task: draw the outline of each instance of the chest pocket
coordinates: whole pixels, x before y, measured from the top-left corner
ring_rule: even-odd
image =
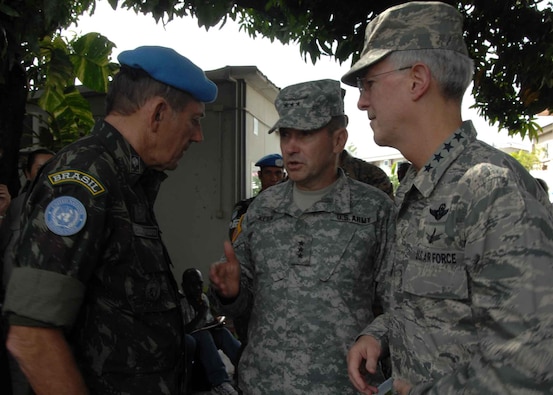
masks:
[[[321,263],[319,273],[319,280],[325,282],[331,281],[344,270],[347,274],[346,278],[353,274],[353,278],[358,278],[361,274],[360,272],[363,266],[367,265],[373,258],[372,249],[372,244],[374,239],[366,229],[349,226],[341,229],[338,235],[320,246],[321,250],[318,254]]]
[[[337,275],[348,277],[358,277],[363,269],[370,265],[377,249],[375,236],[374,221],[367,219],[363,222],[356,218],[337,219],[328,213],[316,213],[293,219],[280,215],[268,216],[257,221],[249,230],[252,259],[256,264],[256,274],[260,282],[277,282],[286,279],[291,270],[298,281],[331,281]]]
[[[465,300],[469,298],[468,281],[467,274],[463,265],[446,264],[439,264],[432,262],[424,262],[412,260],[407,264],[403,274],[402,287],[404,292],[423,297],[439,299],[446,299]]]
[[[172,274],[169,265],[169,260],[157,231],[157,227],[149,227],[133,224],[133,251],[137,265],[129,268],[129,274],[125,280],[125,290],[128,301],[133,311],[139,313],[166,311],[177,307],[176,291]]]

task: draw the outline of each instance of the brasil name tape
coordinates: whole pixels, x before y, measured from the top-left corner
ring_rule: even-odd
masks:
[[[64,170],[48,175],[49,180],[52,185],[58,185],[64,183],[77,183],[85,187],[94,196],[98,195],[106,191],[105,190],[104,186],[96,179],[92,176],[81,171],[77,170]]]

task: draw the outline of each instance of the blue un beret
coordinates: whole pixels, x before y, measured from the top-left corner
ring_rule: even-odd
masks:
[[[279,154],[270,154],[265,156],[258,160],[255,164],[255,166],[262,167],[270,166],[273,167],[281,167],[281,169],[284,165],[283,159],[281,155]]]
[[[188,59],[170,48],[155,46],[142,46],[133,50],[129,50],[121,52],[118,57],[120,64],[146,71],[153,79],[189,93],[199,101],[204,102],[213,102],[217,96],[217,88],[216,84],[207,78],[203,70],[197,66]]]

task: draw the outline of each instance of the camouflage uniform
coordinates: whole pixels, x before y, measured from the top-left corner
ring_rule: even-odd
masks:
[[[340,176],[331,190],[318,202],[303,212],[293,202],[293,181],[273,186],[258,196],[250,206],[243,222],[242,232],[234,244],[236,254],[241,266],[241,292],[231,304],[223,304],[211,291],[213,305],[223,314],[234,316],[252,306],[248,343],[239,362],[239,385],[244,394],[308,394],[319,395],[354,394],[355,390],[348,380],[346,361],[346,354],[355,334],[373,317],[371,309],[381,265],[389,257],[394,218],[393,202],[383,193],[375,188],[348,178],[340,170]]]
[[[534,179],[511,157],[479,141],[471,122],[465,122],[435,153],[418,174],[411,167],[395,196],[398,209],[396,259],[390,271],[392,292],[390,313],[380,316],[363,331],[389,344],[395,377],[404,379],[416,385],[408,394],[456,394],[553,394],[553,287],[553,210],[545,194]]]
[[[183,322],[176,283],[170,269],[170,260],[162,242],[153,210],[153,205],[160,183],[166,177],[163,173],[146,169],[145,164],[119,133],[107,123],[99,121],[90,135],[67,147],[43,168],[28,198],[16,264],[7,292],[5,309],[10,315],[11,324],[65,328],[77,362],[92,394],[178,394],[181,378]],[[48,205],[62,196],[80,201],[86,210],[84,227],[74,235],[60,236],[48,229]]]
[[[340,154],[340,166],[348,176],[354,179],[373,186],[380,189],[393,199],[393,187],[389,178],[385,172],[377,166],[376,166],[361,159],[354,157],[345,150]]]
[[[229,224],[229,239],[231,240],[235,239],[234,234],[240,223],[244,214],[247,212],[248,208],[256,196],[250,198],[242,200],[235,204],[231,217],[231,220]]]

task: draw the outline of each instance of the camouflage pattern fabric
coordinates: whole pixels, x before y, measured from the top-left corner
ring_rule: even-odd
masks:
[[[387,174],[377,166],[358,158],[354,157],[345,150],[340,154],[340,166],[347,176],[359,181],[375,187],[381,190],[391,198],[394,199],[393,190],[393,186]]]
[[[236,253],[241,265],[241,290],[236,300],[229,304],[222,303],[211,289],[212,302],[217,311],[232,317],[252,308],[247,344],[241,357],[238,370],[240,388],[246,395],[259,394],[343,395],[356,393],[347,376],[346,355],[354,337],[373,316],[371,308],[374,297],[381,266],[388,257],[393,239],[394,214],[393,202],[380,190],[349,178],[340,171],[340,177],[332,190],[310,208],[302,212],[293,202],[293,182],[289,181],[271,187],[258,196],[250,206],[243,222],[243,230],[234,244]]]
[[[184,331],[177,286],[170,269],[169,258],[161,239],[152,207],[164,173],[146,169],[144,163],[118,132],[103,121],[96,124],[92,134],[67,147],[43,168],[33,187],[24,210],[23,224],[16,263],[7,291],[5,308],[13,325],[30,320],[48,326],[65,328],[76,359],[90,392],[94,394],[158,394],[179,395]],[[47,206],[61,196],[78,200],[84,205],[86,212],[84,227],[75,235],[60,236],[47,227]]]
[[[340,82],[334,80],[326,79],[324,80],[311,81],[288,86],[282,89],[279,93],[275,101],[275,106],[279,115],[279,121],[268,131],[271,133],[281,128],[290,128],[300,130],[317,130],[328,124],[333,117],[345,115],[343,97],[346,93],[340,86]]]
[[[388,271],[392,282],[391,310],[378,318],[363,331],[389,344],[395,377],[404,379],[416,385],[408,394],[470,395],[495,394],[553,394],[553,286],[553,208],[544,192],[533,178],[514,158],[478,140],[471,122],[465,122],[437,151],[418,173],[411,167],[395,195],[398,208],[396,259],[393,267]]]

